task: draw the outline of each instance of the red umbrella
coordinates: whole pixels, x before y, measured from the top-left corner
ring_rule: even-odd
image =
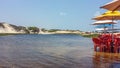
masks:
[[[103,6],[99,7],[102,8],[112,11],[119,10],[120,10],[120,0],[113,0],[113,1],[108,3]]]

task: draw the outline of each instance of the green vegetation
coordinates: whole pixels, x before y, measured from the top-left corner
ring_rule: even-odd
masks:
[[[53,32],[60,31],[60,29],[52,29],[48,30],[48,32]]]
[[[41,31],[46,32],[47,30],[48,29],[42,28]]]
[[[98,34],[81,34],[81,36],[90,38],[97,37],[100,35]]]
[[[40,31],[38,27],[28,27],[28,31],[29,30],[35,34],[40,32],[38,31]]]

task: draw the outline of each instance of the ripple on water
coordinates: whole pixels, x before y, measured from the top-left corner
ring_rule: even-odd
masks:
[[[118,54],[100,53],[93,52],[93,44],[90,38],[84,38],[78,35],[16,35],[14,36],[8,36],[0,37],[0,68],[112,68],[118,68],[120,63],[120,55]]]

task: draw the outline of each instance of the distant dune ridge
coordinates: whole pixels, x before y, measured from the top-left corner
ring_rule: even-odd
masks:
[[[47,30],[47,29],[35,27],[34,26],[30,27],[18,26],[11,24],[9,24],[4,22],[0,22],[0,35],[2,33],[6,33],[19,34],[72,34],[70,33],[75,34],[77,34],[82,33],[78,30],[67,30],[53,29]]]
[[[10,24],[4,22],[0,22],[0,33],[27,33],[27,31],[26,27],[20,26],[18,26]]]

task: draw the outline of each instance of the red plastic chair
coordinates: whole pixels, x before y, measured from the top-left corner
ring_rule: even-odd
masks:
[[[106,43],[107,48],[107,52],[110,52],[111,50],[111,45],[112,39],[109,37],[107,40],[107,45]]]
[[[118,38],[114,38],[114,53],[118,53]]]
[[[120,53],[120,38],[116,38],[116,42],[115,46],[116,46],[115,52]]]
[[[98,46],[100,48],[100,52],[102,52],[102,41],[98,38],[92,38],[94,45],[94,51],[98,51],[96,50]]]

